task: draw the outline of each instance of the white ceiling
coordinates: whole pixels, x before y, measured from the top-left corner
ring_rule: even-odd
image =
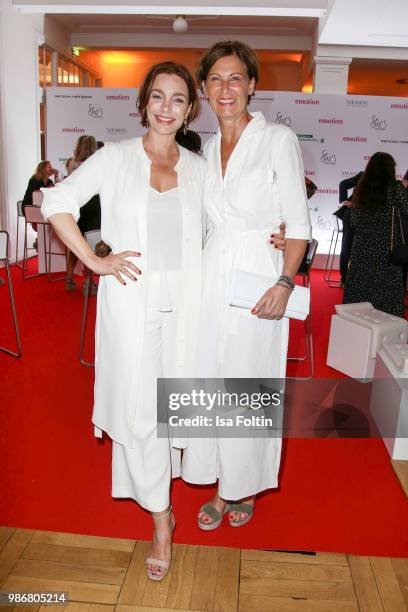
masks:
[[[319,38],[319,44],[373,46],[408,47],[408,0],[335,0],[325,22],[324,28]]]
[[[54,0],[13,0],[13,5],[21,10],[28,12],[53,13],[69,13],[76,12],[80,13],[111,14],[172,14],[199,15],[203,14],[216,15],[300,16],[317,17],[323,17],[326,13],[327,5],[333,0],[250,0],[208,0],[151,0],[147,3],[133,0],[120,0],[114,4],[111,0],[68,0],[64,1]]]
[[[140,33],[142,37],[134,46],[146,42],[151,47],[154,42],[148,40],[151,33],[157,32],[168,37],[162,46],[193,46],[191,38],[234,34],[259,38],[259,48],[287,48],[312,49],[314,44],[319,43],[315,50],[316,55],[404,59],[408,59],[408,0],[163,0],[123,0],[119,0],[115,5],[113,0],[12,0],[15,7],[26,12],[40,12],[50,14],[69,30],[74,45],[102,46],[131,46],[131,34]],[[151,14],[165,15],[207,16],[207,19],[191,20],[188,35],[179,36],[171,33],[171,21],[148,19]]]
[[[186,16],[189,23],[189,32],[194,31],[202,33],[234,33],[263,34],[267,33],[275,35],[296,36],[312,36],[317,24],[317,18],[285,17],[226,16],[221,15],[216,17],[208,16]],[[172,32],[172,23],[173,17],[140,15],[53,14],[52,18],[70,31],[77,34],[88,33],[153,32]]]

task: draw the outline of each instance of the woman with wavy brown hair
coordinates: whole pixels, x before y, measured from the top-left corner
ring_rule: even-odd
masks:
[[[58,181],[59,175],[58,170],[53,169],[51,162],[47,160],[42,160],[37,166],[34,174],[30,178],[22,202],[23,212],[26,205],[32,205],[32,195],[34,191],[38,191],[40,188],[47,187],[51,187]],[[51,176],[54,176],[54,183],[51,179]]]
[[[22,202],[22,209],[23,213],[26,206],[32,205],[32,200],[33,192],[45,187],[52,187],[59,179],[59,171],[53,168],[51,162],[47,160],[42,160],[37,166],[34,174],[30,177]],[[38,244],[36,238],[33,244],[33,248],[37,249]],[[32,224],[33,231],[37,232],[37,224]],[[54,176],[54,183],[51,179],[51,176]]]
[[[157,379],[165,377],[192,377],[197,337],[201,288],[202,214],[202,190],[206,167],[200,157],[177,145],[175,138],[179,129],[187,130],[188,124],[198,115],[199,103],[194,81],[186,67],[167,61],[150,69],[139,92],[138,107],[142,125],[147,128],[145,136],[116,143],[108,143],[88,159],[56,188],[44,193],[43,212],[67,246],[93,271],[100,275],[97,304],[94,409],[92,420],[98,431],[104,430],[112,440],[112,496],[133,499],[151,514],[153,526],[153,541],[146,562],[149,579],[160,580],[167,574],[171,558],[171,544],[175,521],[170,504],[170,478],[179,475],[175,453],[171,451],[168,437],[158,437],[157,410]],[[81,206],[98,192],[101,203],[101,239],[112,248],[112,253],[102,259],[96,256],[83,238],[76,222]]]

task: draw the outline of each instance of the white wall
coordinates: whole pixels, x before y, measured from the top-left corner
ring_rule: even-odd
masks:
[[[306,174],[319,188],[309,204],[314,239],[319,240],[319,253],[328,253],[333,229],[337,227],[336,219],[333,215],[339,205],[339,182],[363,170],[370,156],[377,151],[386,151],[395,157],[400,179],[405,174],[407,167],[406,151],[408,142],[408,104],[406,98],[321,94],[308,94],[297,92],[258,91],[250,104],[250,111],[262,111],[268,120],[288,126],[298,135]],[[49,159],[63,173],[65,159],[71,156],[79,135],[90,134],[103,141],[115,141],[141,135],[144,131],[140,124],[136,108],[137,88],[76,88],[66,89],[62,98],[60,88],[47,88],[47,147]],[[204,100],[200,115],[191,127],[200,133],[203,143],[218,129],[217,119]]]
[[[22,14],[12,7],[12,0],[0,0],[0,197],[1,227],[9,231],[13,242],[16,226],[16,202],[23,196],[29,178],[33,173],[40,156],[39,100],[40,92],[38,85],[38,44],[42,44],[44,16],[37,15]]]
[[[61,51],[65,54],[70,55],[71,51],[71,33],[58,22],[46,14],[44,22],[44,32],[47,43],[54,49]]]

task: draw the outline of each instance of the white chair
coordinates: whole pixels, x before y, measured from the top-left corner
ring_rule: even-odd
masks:
[[[51,256],[54,255],[66,257],[66,253],[53,252],[51,246],[52,243],[53,229],[50,223],[44,219],[39,206],[25,206],[25,216],[26,220],[24,246],[23,273],[23,277],[25,280],[39,276],[43,274],[41,271],[30,275],[25,274],[28,268],[27,229],[27,223],[33,223],[37,225],[37,232],[42,231],[44,248],[45,274],[46,272],[49,283],[65,279],[65,275],[57,278],[52,278],[51,261]]]
[[[84,351],[86,328],[88,309],[89,290],[91,281],[93,276],[92,271],[88,269],[86,269],[84,288],[84,297],[80,341],[80,348],[79,355],[80,363],[88,367],[94,367],[94,363],[91,362],[84,359]],[[85,233],[84,237],[91,249],[95,251],[97,243],[101,241],[101,230],[94,230]]]
[[[311,310],[305,320],[305,345],[304,356],[288,357],[288,361],[306,361],[309,357],[310,363],[310,376],[306,377],[305,379],[313,378],[314,372],[314,357],[313,346],[312,323]],[[302,263],[297,275],[302,277],[303,286],[310,287],[310,273],[317,250],[318,242],[316,239],[312,239],[308,244],[306,258]]]
[[[9,292],[11,308],[12,312],[15,336],[17,345],[17,352],[5,347],[0,347],[0,351],[4,352],[15,357],[21,357],[21,344],[18,324],[11,278],[9,264],[8,251],[9,253],[9,236],[7,232],[3,230],[0,230],[0,261],[4,261],[5,263],[7,278],[7,283]]]
[[[384,342],[393,343],[406,343],[408,336],[408,322],[401,318],[375,309],[370,302],[335,305],[336,314],[332,316],[327,361],[327,365],[353,378],[372,378],[374,370],[377,353]]]
[[[24,220],[24,224],[26,227],[27,221],[26,223],[25,215],[23,211],[23,201],[19,200],[17,203],[17,212],[16,235],[16,241],[15,262],[16,266],[23,269],[23,265],[19,263],[18,257],[19,241],[19,232],[20,222],[22,218]],[[30,247],[26,250],[36,252],[35,248]]]

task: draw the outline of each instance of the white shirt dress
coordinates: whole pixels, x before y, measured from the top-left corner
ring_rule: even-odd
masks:
[[[101,276],[98,290],[95,341],[95,376],[93,422],[97,428],[106,432],[115,443],[144,452],[147,439],[153,442],[152,428],[156,423],[155,396],[151,394],[151,372],[154,367],[164,377],[193,377],[198,330],[201,288],[202,235],[202,198],[205,164],[198,156],[180,147],[180,157],[175,169],[177,175],[181,223],[181,269],[176,311],[171,313],[173,321],[168,330],[163,332],[161,323],[149,315],[148,280],[149,260],[147,212],[150,184],[150,161],[145,152],[141,137],[117,143],[108,143],[55,188],[44,190],[42,213],[47,218],[55,213],[71,213],[77,221],[80,207],[96,193],[100,195],[102,216],[101,233],[103,239],[116,254],[127,250],[138,251],[143,255],[132,260],[143,271],[137,282],[128,281],[123,286],[112,276]],[[169,441],[155,438],[161,449],[157,454],[153,443],[139,467],[144,489],[137,500],[149,510],[160,511],[168,504],[169,472]],[[147,420],[144,410],[147,396],[154,412]],[[156,483],[162,480],[160,472],[166,480],[166,486],[161,485],[159,494],[155,494]],[[159,330],[165,337],[158,339]]]
[[[304,174],[299,145],[295,133],[283,126],[267,123],[262,113],[256,112],[244,130],[228,162],[224,177],[222,177],[220,149],[221,141],[220,130],[206,145],[204,153],[207,160],[207,174],[204,191],[204,205],[207,216],[207,233],[203,261],[203,283],[202,314],[199,333],[198,376],[210,378],[257,378],[264,379],[285,377],[288,339],[288,319],[284,318],[279,321],[259,319],[247,311],[229,306],[229,296],[233,269],[239,269],[257,273],[276,279],[280,276],[283,265],[283,254],[268,242],[270,234],[277,231],[282,220],[286,222],[286,238],[311,240],[311,229],[305,189]],[[281,438],[196,438],[190,438],[183,455],[182,476],[185,481],[197,484],[209,484],[218,480],[219,493],[224,499],[237,500],[277,486],[281,449]]]

